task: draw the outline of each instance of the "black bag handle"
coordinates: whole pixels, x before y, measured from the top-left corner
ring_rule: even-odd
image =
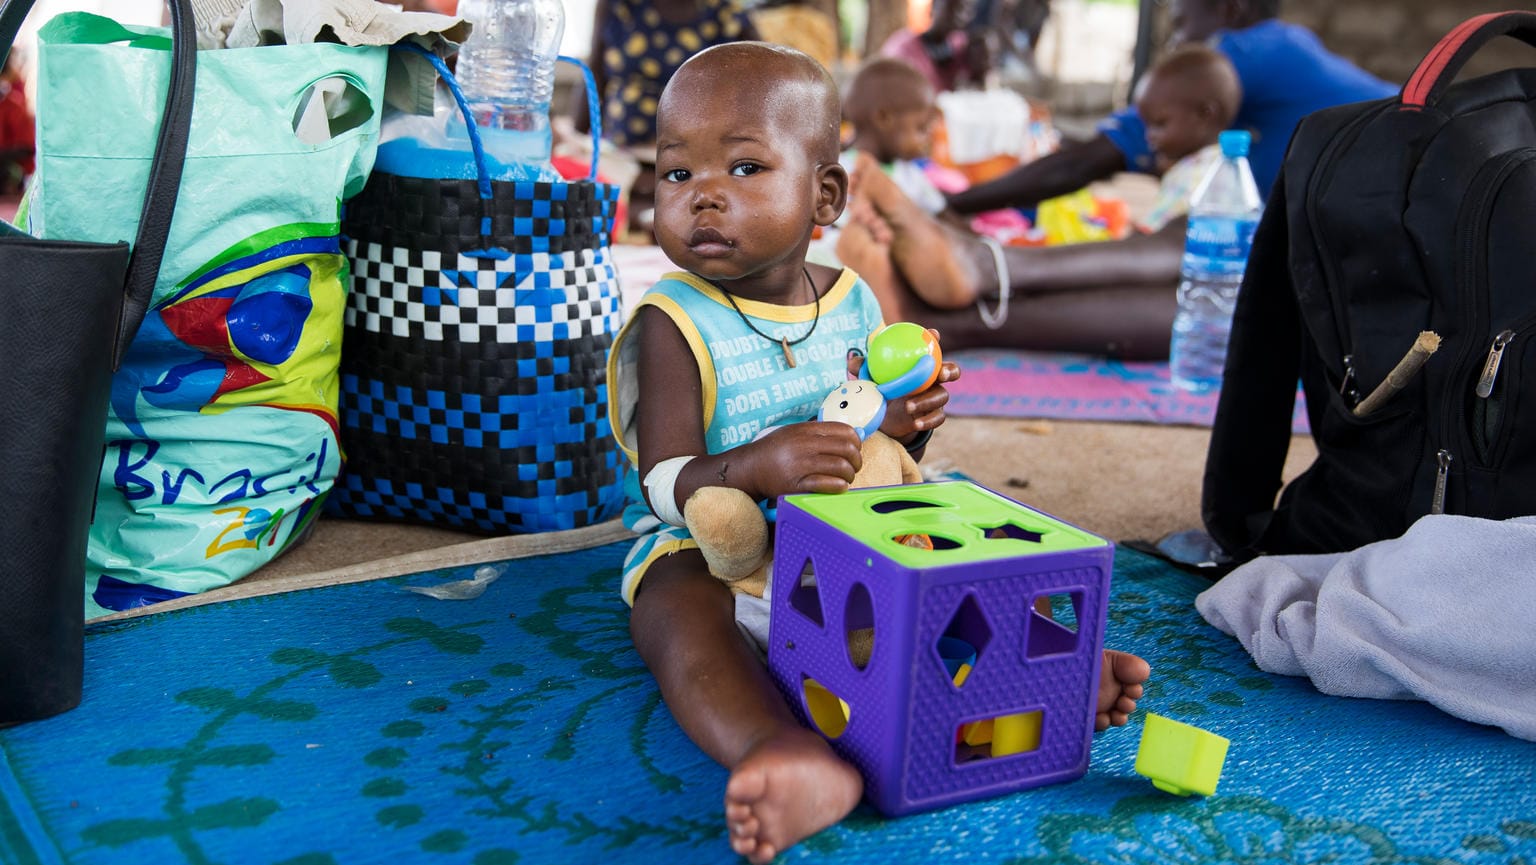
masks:
[[[189,137],[195,81],[196,43],[195,19],[188,0],[167,0],[172,20],[172,66],[165,109],[163,113],[136,240],[133,244],[125,285],[125,297],[112,354],[112,369],[116,372],[127,349],[138,330],[152,298],[175,210]],[[0,45],[4,45],[0,63],[8,53],[34,0],[0,0]]]
[[[1448,33],[1427,53],[1403,88],[1401,97],[1402,107],[1414,109],[1435,105],[1461,69],[1474,53],[1490,40],[1502,35],[1508,35],[1536,47],[1536,13],[1512,10],[1501,12],[1491,12],[1468,19]]]

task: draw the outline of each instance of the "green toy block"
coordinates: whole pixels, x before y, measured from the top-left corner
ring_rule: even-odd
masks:
[[[1156,788],[1184,797],[1192,794],[1213,795],[1216,789],[1230,742],[1225,738],[1200,728],[1147,712],[1134,768],[1137,773],[1149,778]]]

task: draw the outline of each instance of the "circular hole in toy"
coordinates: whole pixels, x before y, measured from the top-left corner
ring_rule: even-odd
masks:
[[[851,710],[848,703],[820,683],[808,676],[802,676],[802,697],[807,717],[821,734],[830,739],[836,739],[844,733],[851,719]]]

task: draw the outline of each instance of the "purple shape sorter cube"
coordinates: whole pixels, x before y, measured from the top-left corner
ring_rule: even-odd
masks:
[[[802,721],[828,738],[835,750],[862,772],[869,801],[886,815],[899,815],[1081,777],[1088,766],[1114,547],[1110,542],[967,481],[858,489],[839,495],[791,495],[778,505],[768,660],[773,678]],[[1052,616],[1037,611],[1048,603]]]

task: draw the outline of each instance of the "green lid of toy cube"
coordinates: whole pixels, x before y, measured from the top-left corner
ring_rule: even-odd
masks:
[[[1061,552],[1106,547],[1110,542],[965,480],[852,490],[841,494],[796,494],[785,498],[804,511],[858,539],[905,567],[917,568],[995,560],[1033,554]],[[925,538],[934,548],[912,545]]]

